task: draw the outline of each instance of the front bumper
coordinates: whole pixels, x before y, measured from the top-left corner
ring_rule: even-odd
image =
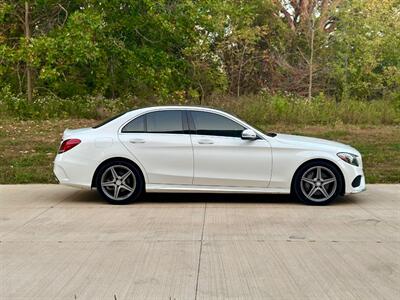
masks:
[[[344,194],[350,194],[359,193],[363,191],[365,191],[366,187],[365,177],[362,166],[358,167],[347,163],[339,159],[338,163],[343,174],[345,185]],[[360,176],[361,176],[359,183],[354,184],[355,179]]]
[[[353,194],[362,192],[366,190],[366,186],[364,173],[357,176],[361,176],[360,184],[357,186],[353,186],[354,179],[351,183],[351,190],[347,193],[349,193]]]

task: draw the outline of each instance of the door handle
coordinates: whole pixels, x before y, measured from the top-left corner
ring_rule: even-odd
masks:
[[[212,140],[208,139],[202,139],[198,140],[198,143],[201,144],[214,144],[214,142]]]
[[[138,139],[140,138],[136,139],[129,140],[129,142],[134,144],[145,143],[145,140],[143,139]]]

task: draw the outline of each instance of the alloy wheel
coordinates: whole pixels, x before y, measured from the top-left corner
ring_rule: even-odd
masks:
[[[331,198],[335,193],[337,189],[337,179],[335,175],[329,168],[322,166],[313,166],[304,172],[300,183],[301,190],[305,197],[309,200],[315,202],[322,202],[327,200]]]
[[[106,169],[102,175],[101,180],[101,188],[104,193],[111,199],[117,201],[121,201],[125,200],[131,196],[134,192],[136,188],[136,178],[134,174],[131,169],[126,166],[122,165],[113,165]]]

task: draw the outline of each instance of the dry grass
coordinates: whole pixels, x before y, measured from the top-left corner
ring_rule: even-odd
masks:
[[[4,184],[11,183],[55,183],[52,171],[52,163],[58,147],[64,128],[75,128],[91,126],[99,121],[80,119],[37,121],[20,121],[12,119],[1,119],[0,124],[0,183]],[[400,128],[395,126],[351,126],[347,125],[327,126],[305,126],[281,124],[263,128],[267,131],[274,131],[319,137],[343,142],[354,146],[363,154],[365,171],[368,183],[400,183]]]

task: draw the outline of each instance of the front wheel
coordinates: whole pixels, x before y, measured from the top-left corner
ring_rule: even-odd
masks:
[[[315,161],[304,165],[298,171],[295,176],[293,189],[295,196],[306,204],[319,205],[324,205],[329,203],[336,199],[339,195],[343,185],[342,178],[337,168],[329,162],[321,161]]]
[[[102,166],[100,170],[99,170],[96,182],[96,186],[99,193],[111,204],[126,204],[132,202],[140,197],[143,192],[144,183],[139,170],[132,164],[125,161],[112,161]]]

